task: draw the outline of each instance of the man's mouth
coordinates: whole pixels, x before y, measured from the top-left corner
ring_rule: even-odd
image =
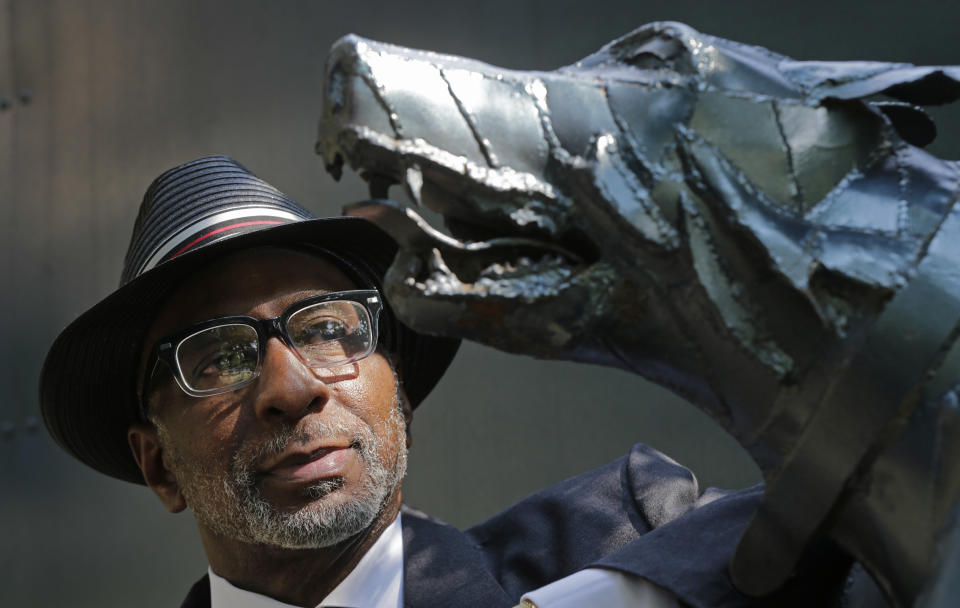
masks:
[[[309,483],[332,477],[342,477],[357,455],[354,443],[345,445],[321,446],[309,451],[299,451],[280,458],[275,462],[270,463],[262,469],[263,479],[291,483]]]

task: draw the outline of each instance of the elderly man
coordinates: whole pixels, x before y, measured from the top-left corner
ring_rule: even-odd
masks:
[[[105,474],[149,486],[170,512],[193,511],[210,567],[207,575],[192,588],[183,606],[318,606],[383,607],[540,605],[551,606],[619,605],[676,606],[678,598],[693,606],[744,605],[748,600],[731,588],[725,566],[760,492],[699,494],[692,473],[641,444],[619,461],[540,492],[464,534],[401,504],[401,490],[413,411],[440,378],[455,353],[457,341],[417,334],[396,321],[377,289],[396,247],[378,228],[357,218],[317,218],[227,157],[207,157],[162,174],[147,190],[134,230],[119,289],[65,328],[49,352],[41,380],[41,405],[49,432],[75,457]]]

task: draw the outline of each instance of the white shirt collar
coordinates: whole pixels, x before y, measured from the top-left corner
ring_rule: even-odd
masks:
[[[402,527],[399,513],[395,520],[384,531],[345,579],[326,596],[316,608],[336,607],[341,608],[398,608],[402,607],[403,553]],[[211,608],[297,608],[263,595],[237,588],[208,568],[211,596]]]

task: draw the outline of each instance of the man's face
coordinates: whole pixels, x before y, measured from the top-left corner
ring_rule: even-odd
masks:
[[[186,396],[168,372],[152,384],[148,399],[151,422],[156,426],[164,465],[201,527],[215,534],[242,541],[291,548],[318,548],[338,543],[368,527],[389,501],[399,499],[399,489],[406,465],[406,417],[398,392],[395,374],[389,362],[379,351],[358,362],[339,367],[318,369],[307,367],[282,341],[272,336],[262,357],[261,375],[251,384],[235,391],[204,398]],[[161,337],[199,321],[230,315],[247,315],[259,318],[276,317],[297,300],[324,293],[358,288],[338,268],[326,260],[298,252],[266,248],[228,256],[192,276],[170,296],[150,330],[145,349]]]

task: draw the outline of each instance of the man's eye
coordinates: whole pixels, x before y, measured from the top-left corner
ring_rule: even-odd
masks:
[[[219,366],[209,366],[200,374],[205,377],[218,377],[222,379],[226,379],[232,381],[240,381],[245,380],[251,377],[254,370],[249,367],[239,367],[223,368]]]
[[[349,332],[349,328],[345,323],[338,319],[327,318],[325,319],[320,319],[302,328],[297,334],[295,339],[298,344],[314,344],[326,341],[337,340],[347,336]]]
[[[207,377],[228,377],[234,379],[245,379],[250,377],[253,373],[256,361],[256,349],[251,345],[235,344],[212,353],[201,362],[196,368],[198,376]]]

